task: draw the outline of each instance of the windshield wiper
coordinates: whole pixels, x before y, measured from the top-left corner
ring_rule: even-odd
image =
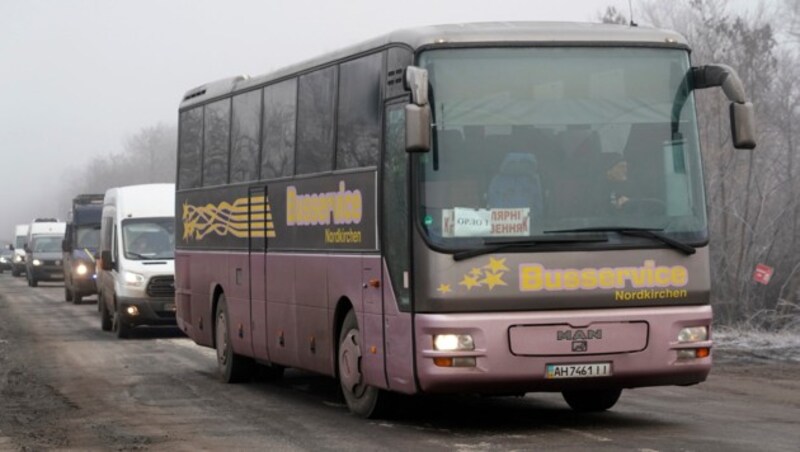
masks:
[[[453,254],[453,260],[459,261],[483,255],[499,252],[504,250],[533,247],[541,245],[557,243],[575,243],[598,242],[604,242],[609,239],[603,235],[593,235],[577,236],[571,235],[569,236],[559,236],[528,238],[522,238],[488,239],[483,241],[484,247],[461,251]]]
[[[605,227],[593,227],[570,229],[543,231],[547,233],[588,232],[615,232],[621,235],[648,238],[657,240],[673,248],[678,250],[687,255],[693,255],[696,251],[695,247],[671,238],[662,233],[663,229],[655,228],[629,227],[621,226],[609,226]]]

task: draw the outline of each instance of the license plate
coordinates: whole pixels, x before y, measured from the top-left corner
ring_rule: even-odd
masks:
[[[172,311],[172,312],[176,311],[176,307],[175,303],[165,303],[163,306],[163,310],[166,311]]]
[[[547,364],[545,378],[547,379],[570,378],[587,378],[608,376],[612,375],[611,368],[611,363],[604,363],[563,364]]]

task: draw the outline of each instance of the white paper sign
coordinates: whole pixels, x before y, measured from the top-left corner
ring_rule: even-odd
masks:
[[[455,209],[442,209],[442,237],[491,237],[526,236],[530,234],[530,208],[477,209],[456,207]]]

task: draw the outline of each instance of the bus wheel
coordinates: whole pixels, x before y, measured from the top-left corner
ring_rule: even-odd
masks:
[[[217,359],[219,374],[222,381],[226,383],[238,383],[248,381],[252,374],[253,361],[246,357],[234,353],[230,339],[230,332],[225,294],[221,294],[217,305],[215,317],[216,321],[215,326],[215,342]]]
[[[338,370],[340,383],[345,400],[350,411],[359,416],[366,418],[378,417],[385,407],[387,403],[386,399],[388,394],[380,389],[364,384],[361,368],[362,354],[360,343],[360,336],[355,312],[351,310],[344,319],[339,339],[338,358]]]
[[[579,412],[599,412],[607,410],[614,406],[621,394],[622,389],[608,389],[605,390],[562,391],[562,395],[565,400],[572,409]]]
[[[100,311],[101,325],[101,329],[104,331],[111,331],[113,325],[111,316],[106,305],[104,298],[98,295],[98,302]]]
[[[72,296],[72,292],[71,292],[65,282],[65,301],[68,302],[72,301],[73,300]]]

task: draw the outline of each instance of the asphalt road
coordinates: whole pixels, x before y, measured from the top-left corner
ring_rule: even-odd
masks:
[[[762,359],[745,360],[719,357],[709,380],[698,386],[650,388],[624,391],[620,402],[608,413],[584,415],[571,412],[558,394],[534,394],[521,398],[433,397],[402,399],[390,419],[372,421],[350,416],[333,380],[292,370],[279,382],[258,381],[240,385],[224,385],[215,378],[214,351],[196,346],[174,329],[141,330],[130,340],[120,340],[100,330],[98,313],[92,297],[79,306],[64,302],[62,285],[42,283],[38,289],[28,288],[23,279],[0,274],[0,450],[394,450],[571,450],[704,451],[800,450],[800,364]]]

